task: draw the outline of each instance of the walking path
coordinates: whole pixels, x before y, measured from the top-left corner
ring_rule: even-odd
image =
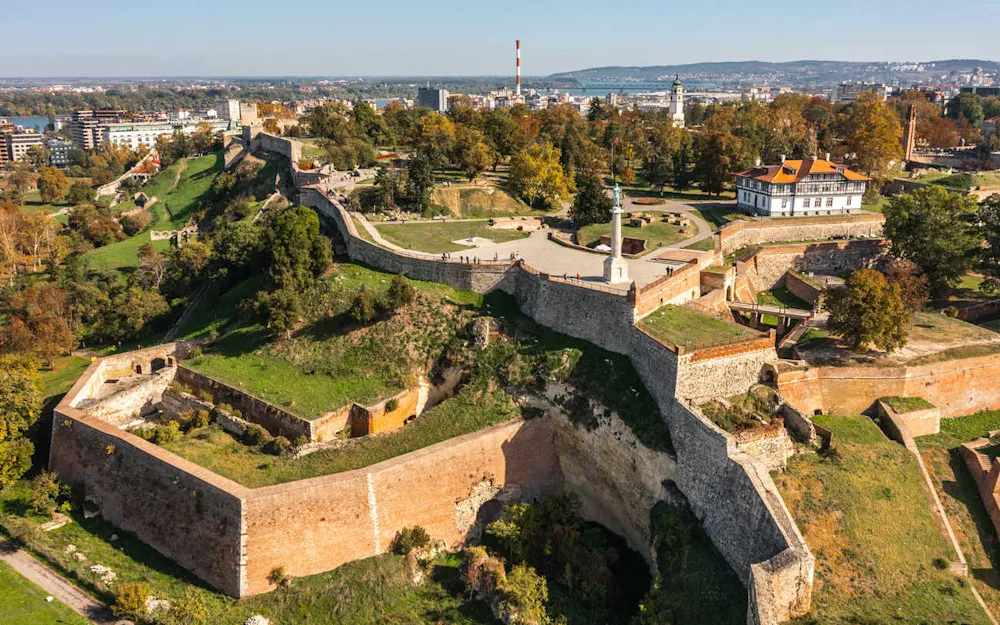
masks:
[[[17,548],[7,540],[0,538],[0,558],[28,580],[40,587],[55,598],[86,618],[96,625],[112,625],[123,622],[115,618],[107,606],[95,599],[54,572],[37,559],[26,552]]]

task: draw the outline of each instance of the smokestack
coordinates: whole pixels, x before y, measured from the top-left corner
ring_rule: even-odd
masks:
[[[519,38],[516,42],[516,95],[519,96],[521,95],[521,46]]]

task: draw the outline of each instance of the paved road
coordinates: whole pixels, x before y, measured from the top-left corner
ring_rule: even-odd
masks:
[[[0,538],[0,558],[26,578],[69,607],[89,620],[96,625],[111,625],[124,622],[115,618],[107,607],[51,570],[31,555],[17,548],[7,540]]]

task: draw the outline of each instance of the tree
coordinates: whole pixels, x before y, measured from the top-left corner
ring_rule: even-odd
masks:
[[[34,446],[24,435],[37,419],[41,410],[41,399],[40,382],[33,363],[24,355],[0,355],[0,489],[9,486],[21,478],[30,467]]]
[[[16,163],[12,172],[8,175],[7,180],[8,186],[13,192],[20,205],[23,206],[26,193],[35,185],[35,176],[31,172],[26,162],[22,161]]]
[[[319,256],[323,254],[323,248],[314,241],[321,237],[318,217],[314,211],[305,207],[293,207],[282,212],[269,230],[267,248],[270,252],[271,267],[275,283],[280,287],[288,286],[300,294],[312,285],[315,277],[326,268]],[[328,262],[329,248],[327,244],[326,253]]]
[[[492,166],[494,170],[502,160],[510,157],[514,151],[519,127],[507,109],[494,109],[486,114],[483,123],[484,134],[492,149],[493,157]]]
[[[493,160],[483,134],[479,130],[465,126],[459,126],[456,131],[452,159],[471,182],[490,165]]]
[[[548,597],[548,589],[546,579],[537,573],[533,568],[523,565],[517,565],[512,568],[502,586],[503,596],[496,610],[497,616],[505,623],[512,625],[544,625],[549,622],[545,607]]]
[[[855,350],[861,349],[870,345],[880,350],[892,351],[905,345],[907,329],[912,313],[906,309],[899,286],[891,282],[880,272],[868,268],[853,273],[847,278],[844,288],[834,289],[828,293],[826,305],[830,313],[828,328],[837,334]]]
[[[741,165],[740,158],[742,143],[739,138],[727,133],[716,131],[710,131],[699,136],[695,173],[703,191],[717,195],[721,194],[726,185]]]
[[[351,317],[358,323],[364,325],[368,324],[375,320],[377,316],[377,303],[375,297],[369,290],[362,286],[355,298],[350,308],[349,313]]]
[[[416,290],[403,275],[397,274],[393,278],[387,291],[386,296],[387,305],[391,310],[395,311],[410,305],[415,301],[417,295]]]
[[[569,196],[569,185],[560,162],[560,151],[550,143],[534,143],[511,159],[510,182],[526,202],[534,208],[558,208]]]
[[[55,512],[58,499],[60,492],[60,486],[56,474],[45,470],[43,470],[31,480],[29,498],[33,511],[41,515],[51,515]]]
[[[582,175],[577,179],[578,191],[570,210],[570,216],[576,225],[580,227],[594,223],[606,223],[610,221],[613,202],[607,194],[598,178],[590,175]]]
[[[857,169],[874,180],[876,184],[871,186],[876,192],[881,184],[891,179],[895,171],[901,164],[903,157],[901,142],[903,131],[899,118],[874,94],[865,93],[860,95],[846,121],[846,144],[849,154],[849,162]]]
[[[190,141],[192,151],[198,154],[204,154],[210,149],[215,139],[215,134],[214,130],[210,124],[206,122],[199,122],[191,134]]]
[[[290,285],[270,292],[260,292],[254,304],[254,310],[267,328],[278,334],[288,338],[301,321],[303,315],[301,299],[301,293],[297,292]]]
[[[75,346],[75,339],[69,325],[69,299],[66,291],[51,283],[40,283],[29,286],[11,298],[9,306],[9,317],[6,330],[0,337],[0,346],[4,351],[31,354],[46,363],[51,363],[57,356],[68,353]]]
[[[0,206],[0,259],[8,265],[8,270],[11,287],[14,283],[18,272],[18,266],[21,254],[19,248],[21,227],[23,223],[23,216],[16,206],[10,207]]]
[[[62,200],[66,191],[70,186],[70,181],[63,172],[54,167],[42,167],[37,183],[41,198],[45,202],[51,204]]]
[[[891,241],[893,255],[914,262],[928,279],[932,295],[937,298],[944,296],[973,265],[982,246],[982,235],[977,224],[977,205],[974,197],[950,193],[939,187],[930,187],[892,198],[884,210],[885,217],[884,236]]]
[[[422,212],[429,206],[429,195],[433,185],[433,175],[431,161],[424,155],[419,153],[409,160],[406,181],[406,201],[411,211]]]
[[[263,123],[263,131],[275,135],[280,135],[280,127],[276,119],[272,118],[266,118]]]
[[[77,180],[72,183],[65,195],[65,200],[72,205],[77,205],[92,202],[94,194],[90,187],[83,181]]]
[[[168,266],[166,258],[155,249],[149,242],[140,246],[138,251],[139,265],[138,271],[144,284],[148,287],[158,289],[166,274]]]
[[[982,225],[983,234],[986,241],[986,246],[982,253],[982,260],[988,279],[980,286],[988,293],[994,294],[1000,291],[1000,194],[993,194],[983,201],[979,209],[978,219]]]
[[[693,155],[692,142],[689,134],[685,133],[677,152],[673,161],[673,186],[676,191],[683,192],[691,187],[693,180],[693,174],[691,167],[693,160]]]
[[[433,167],[443,167],[447,162],[447,156],[451,153],[455,135],[455,126],[448,118],[438,113],[430,113],[419,120],[415,144],[417,151],[425,155]]]
[[[919,267],[913,262],[902,259],[893,259],[886,270],[886,276],[889,281],[899,287],[905,310],[915,312],[920,310],[929,297],[929,281],[920,271]]]

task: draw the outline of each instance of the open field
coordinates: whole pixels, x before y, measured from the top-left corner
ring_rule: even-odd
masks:
[[[655,221],[642,228],[636,228],[623,223],[622,236],[646,240],[646,250],[643,254],[656,250],[661,247],[671,245],[696,235],[696,228],[692,226],[682,233],[679,226],[659,221]],[[601,236],[611,236],[611,222],[600,224],[592,224],[579,229],[576,234],[577,241],[580,245],[591,247],[599,243]]]
[[[793,294],[785,288],[781,287],[766,291],[762,291],[757,294],[757,303],[763,305],[774,306],[804,310],[810,310],[813,308],[808,303]],[[776,315],[762,315],[762,323],[765,325],[776,326],[778,319]]]
[[[88,621],[65,605],[57,601],[45,602],[47,593],[22,576],[4,562],[0,561],[0,622],[6,625],[87,625]]]
[[[969,190],[979,187],[986,186],[996,186],[1000,185],[1000,173],[992,172],[985,172],[976,174],[964,173],[949,174],[944,172],[938,172],[929,174],[916,179],[916,181],[954,189]]]
[[[812,614],[794,622],[832,624],[879,623],[949,623],[986,624],[990,623],[968,588],[968,582],[947,569],[955,558],[934,514],[915,459],[904,447],[887,439],[868,418],[819,416],[815,421],[833,431],[833,452],[824,456],[810,451],[790,458],[786,472],[773,477],[817,561]]]
[[[948,305],[958,307],[962,307],[1000,298],[1000,294],[989,294],[981,290],[980,287],[986,278],[974,275],[966,275],[961,278],[959,283],[948,297]]]
[[[747,336],[754,335],[752,331],[740,325],[720,320],[687,307],[669,305],[659,309],[640,321],[639,326],[653,336],[668,343],[685,347],[704,347]]]
[[[465,239],[474,236],[485,238],[497,243],[525,238],[529,234],[511,229],[494,229],[489,226],[488,220],[469,221],[401,224],[380,224],[376,226],[380,234],[387,240],[403,248],[436,254],[467,251],[474,253],[473,248],[453,243],[453,241]]]
[[[735,204],[728,206],[708,207],[710,206],[689,209],[692,214],[703,219],[712,225],[714,230],[718,230],[722,226],[733,221],[750,220],[751,218],[745,215],[738,210]]]
[[[622,189],[627,197],[653,197],[683,201],[722,201],[735,199],[735,191],[726,190],[719,196],[707,193],[696,187],[692,187],[680,192],[669,185],[665,186],[661,194],[660,188],[646,185],[636,184],[632,185],[623,185]],[[607,180],[608,184],[613,186],[613,182]]]
[[[986,435],[988,431],[1000,429],[1000,410],[951,419],[942,419],[940,434],[916,438],[917,444],[959,543],[966,557],[975,587],[995,615],[1000,612],[1000,543],[972,476],[958,450],[960,445]]]

